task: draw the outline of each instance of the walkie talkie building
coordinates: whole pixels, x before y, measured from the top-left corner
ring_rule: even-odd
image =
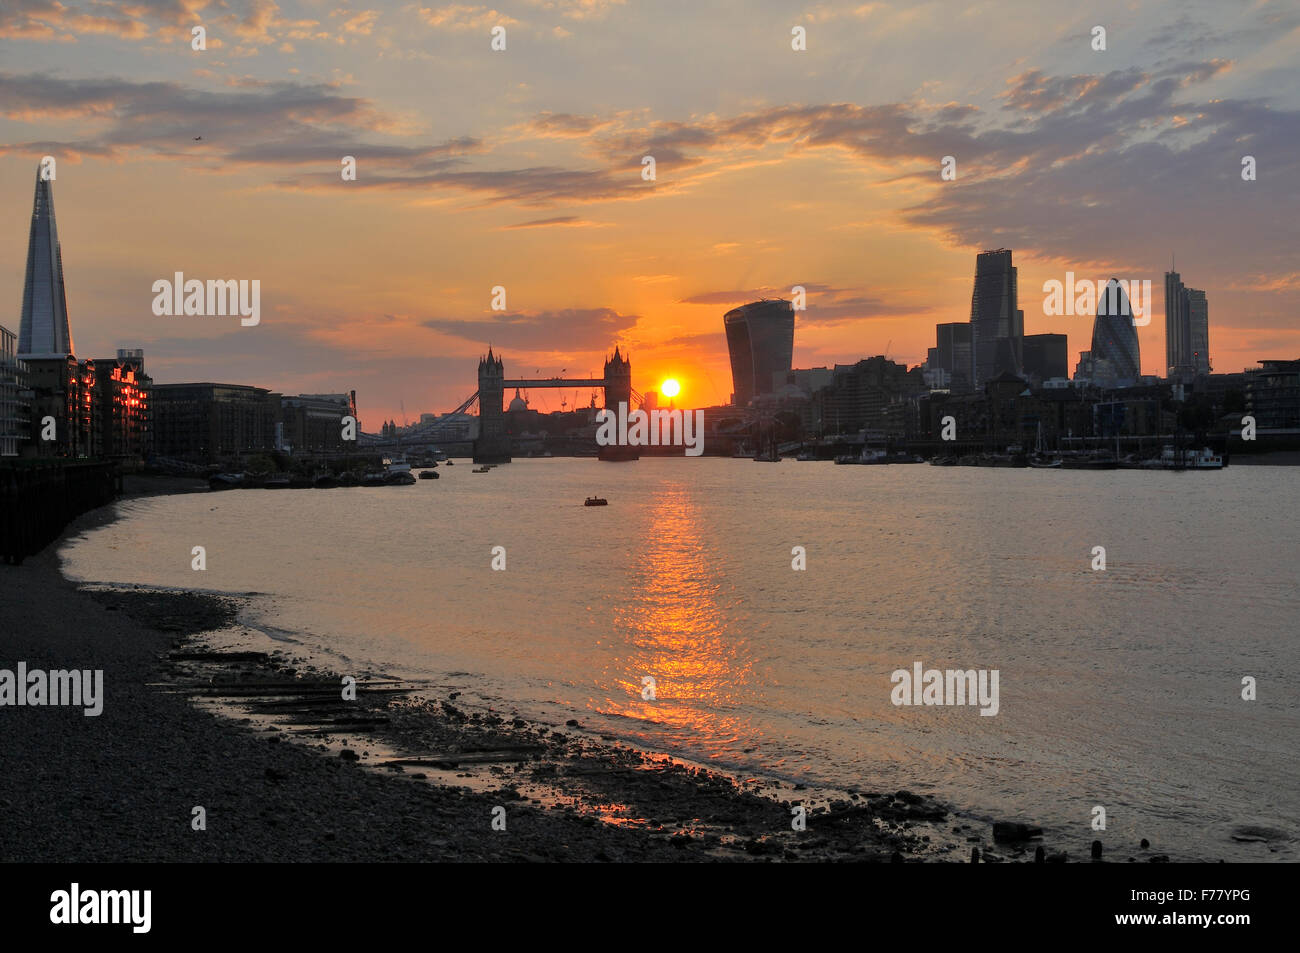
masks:
[[[729,311],[723,318],[733,375],[733,404],[744,407],[757,395],[774,392],[773,373],[788,373],[792,365],[794,326],[794,310],[790,301],[782,299],[763,299]]]

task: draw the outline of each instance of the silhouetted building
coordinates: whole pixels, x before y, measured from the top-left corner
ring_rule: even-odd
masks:
[[[931,386],[949,389],[956,393],[969,392],[971,388],[972,351],[971,346],[972,325],[968,322],[955,322],[936,325],[936,347],[928,349],[924,371]]]
[[[17,357],[17,336],[7,328],[0,327],[0,457],[18,456],[21,447],[30,439],[30,408],[31,394],[26,363]]]
[[[194,462],[215,462],[225,457],[254,452],[270,452],[276,450],[276,433],[281,414],[281,395],[259,387],[204,382],[154,385],[152,395],[152,434],[154,451],[158,456]]]
[[[1184,382],[1209,373],[1211,369],[1209,353],[1208,304],[1206,292],[1186,287],[1177,272],[1172,271],[1165,274],[1166,358],[1166,372],[1168,377]]]
[[[38,166],[30,228],[19,337],[18,354],[26,360],[62,359],[74,352],[67,307],[63,271],[52,196],[52,180],[43,177],[42,169]]]
[[[1194,376],[1201,377],[1210,374],[1208,316],[1208,303],[1205,291],[1188,288],[1185,291],[1187,301],[1189,344],[1191,350],[1190,362]]]
[[[978,389],[997,376],[1007,373],[1019,375],[1022,363],[1023,313],[1018,307],[1017,269],[1012,265],[1012,250],[998,249],[978,254],[971,308],[972,385]]]
[[[773,374],[790,371],[792,364],[794,325],[794,312],[791,302],[783,299],[763,299],[729,311],[723,318],[733,375],[733,405],[745,407],[755,396],[773,392]]]
[[[1092,363],[1092,382],[1104,387],[1130,387],[1136,384],[1140,375],[1140,353],[1131,304],[1123,286],[1113,278],[1099,291],[1090,352]]]
[[[835,365],[832,385],[813,394],[811,413],[812,429],[819,429],[826,433],[850,433],[866,429],[900,434],[905,419],[904,406],[908,400],[928,391],[920,367],[909,369],[882,356],[875,356],[850,365]]]
[[[1046,333],[1023,336],[1023,369],[1025,376],[1033,382],[1041,382],[1055,378],[1065,378],[1069,376],[1067,335],[1061,334]]]
[[[1260,360],[1260,369],[1247,371],[1245,387],[1246,412],[1254,416],[1259,429],[1289,429],[1300,428],[1300,359],[1292,360]]]
[[[343,440],[343,417],[355,415],[354,393],[308,394],[281,397],[281,444],[292,452],[340,453],[355,445]]]

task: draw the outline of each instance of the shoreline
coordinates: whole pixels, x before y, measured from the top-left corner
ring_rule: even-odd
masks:
[[[564,725],[525,720],[510,712],[464,712],[454,691],[414,696],[391,682],[359,676],[356,702],[342,701],[337,672],[298,669],[292,644],[271,651],[213,652],[212,636],[231,631],[240,597],[189,592],[84,588],[62,576],[56,552],[65,539],[118,518],[112,504],[74,519],[57,542],[22,566],[4,569],[25,577],[0,590],[0,609],[17,623],[4,655],[48,668],[104,668],[106,697],[102,716],[85,719],[79,709],[17,708],[5,712],[5,746],[17,768],[0,776],[0,823],[15,834],[0,849],[0,860],[193,861],[493,860],[554,861],[970,861],[973,847],[985,862],[1032,860],[1043,839],[996,840],[991,823],[955,814],[949,805],[909,792],[850,791],[818,799],[802,785],[746,781],[587,734],[574,720]],[[806,807],[806,831],[792,829],[793,806]],[[190,829],[195,806],[206,809],[207,830]],[[506,831],[493,830],[494,809],[504,809]]]

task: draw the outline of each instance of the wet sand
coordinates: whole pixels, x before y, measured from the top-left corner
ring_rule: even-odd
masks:
[[[311,668],[287,648],[269,652],[264,639],[239,647],[238,598],[197,593],[79,589],[61,577],[52,546],[20,567],[5,566],[0,595],[0,667],[104,669],[105,701],[101,716],[85,717],[80,708],[0,708],[0,829],[0,859],[8,861],[826,861],[968,861],[975,846],[984,861],[1029,860],[1040,839],[995,844],[991,824],[953,814],[947,806],[911,792],[814,792],[755,779],[735,779],[589,735],[580,724],[533,724],[508,711],[469,711],[457,705],[456,691],[384,681],[383,673],[360,673],[356,700],[343,700],[340,674]],[[114,517],[112,506],[82,516],[67,532],[81,532]],[[206,830],[191,829],[195,806],[206,811]],[[807,810],[806,830],[793,829],[794,808]]]

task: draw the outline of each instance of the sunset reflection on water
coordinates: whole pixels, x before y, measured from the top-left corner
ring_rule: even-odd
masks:
[[[603,708],[607,713],[657,724],[659,729],[693,739],[712,754],[736,741],[743,727],[741,719],[731,713],[753,687],[753,664],[748,642],[719,605],[721,558],[702,533],[695,499],[679,485],[659,492],[645,515],[644,548],[632,573],[631,597],[612,606],[612,624],[617,646],[605,675],[610,693]],[[654,700],[643,697],[649,692],[645,677],[654,678]]]

